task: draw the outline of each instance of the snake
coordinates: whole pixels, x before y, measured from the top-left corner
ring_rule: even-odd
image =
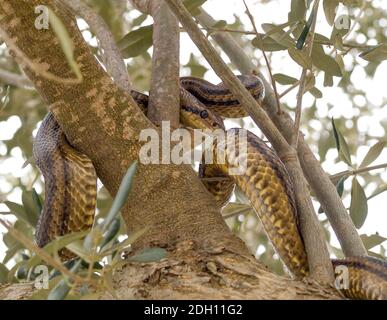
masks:
[[[227,153],[225,163],[200,164],[199,177],[206,188],[214,197],[220,207],[224,206],[229,200],[236,185],[243,191],[260,220],[275,250],[289,272],[295,278],[302,278],[308,276],[308,261],[304,243],[301,233],[293,185],[285,166],[273,149],[263,140],[247,130],[239,128],[226,129],[223,122],[224,118],[240,118],[248,115],[243,107],[226,86],[222,83],[216,85],[197,77],[181,77],[180,82],[180,123],[185,127],[203,129],[220,129],[239,138],[243,132],[247,138],[234,145],[228,140],[214,142],[219,146],[235,152]],[[97,176],[93,164],[89,158],[72,147],[53,115],[50,111],[43,120],[39,128],[33,144],[33,155],[37,166],[43,175],[45,184],[45,198],[42,212],[38,220],[35,235],[37,246],[43,247],[57,237],[70,233],[90,229],[93,224],[97,190]],[[359,299],[387,299],[387,262],[381,259],[369,256],[357,256],[331,260],[334,269],[346,270],[347,278],[340,290],[346,298]],[[260,78],[252,75],[238,75],[239,79],[254,98],[261,103],[265,94],[264,85]],[[148,96],[133,89],[130,93],[142,111],[147,115],[148,103]],[[246,170],[244,174],[231,174],[229,169],[239,164],[241,160],[246,160]],[[214,160],[217,155],[214,147]]]

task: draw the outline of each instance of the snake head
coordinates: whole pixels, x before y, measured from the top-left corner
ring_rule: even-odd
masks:
[[[181,116],[180,114],[181,121],[185,126],[204,130],[207,129],[211,130],[220,129],[224,130],[224,126],[222,118],[209,110],[205,106],[200,103],[195,103],[191,104],[186,104],[182,105],[181,110]]]

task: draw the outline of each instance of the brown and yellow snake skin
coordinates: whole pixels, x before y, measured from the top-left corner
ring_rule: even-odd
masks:
[[[259,138],[247,131],[247,157],[247,172],[243,175],[228,176],[228,168],[235,166],[243,155],[236,150],[235,156],[228,156],[226,164],[201,165],[199,172],[201,178],[225,176],[221,181],[203,182],[209,191],[213,194],[220,205],[224,205],[232,194],[235,183],[245,193],[259,217],[275,249],[288,269],[295,277],[299,278],[308,275],[308,266],[306,253],[298,225],[297,210],[292,183],[284,165],[274,151]],[[50,112],[43,121],[34,143],[33,151],[36,163],[45,178],[45,197],[44,208],[36,228],[36,241],[41,248],[57,236],[90,228],[93,222],[96,199],[96,173],[90,160],[84,155],[78,152],[69,145],[64,134]],[[184,76],[181,80],[181,105],[180,118],[183,125],[200,129],[213,128],[225,129],[221,117],[234,118],[243,117],[247,115],[240,104],[223,84],[214,85],[204,80]],[[364,256],[332,261],[334,267],[343,266],[347,268],[349,277],[349,288],[341,291],[349,298],[362,299],[387,299],[387,262],[378,259]],[[262,100],[264,96],[264,88],[261,80],[253,76],[238,76],[244,85],[257,100]],[[146,115],[149,98],[145,95],[132,90],[131,94]],[[231,129],[227,131],[237,133],[242,129]],[[233,149],[234,145],[228,144],[228,148]]]

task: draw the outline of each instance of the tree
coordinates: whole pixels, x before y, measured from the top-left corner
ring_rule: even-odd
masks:
[[[268,270],[252,256],[244,242],[231,232],[214,200],[188,165],[138,165],[131,192],[121,212],[125,227],[115,220],[113,239],[110,243],[120,249],[131,242],[131,260],[104,264],[102,271],[92,272],[95,260],[85,257],[77,235],[57,240],[56,246],[67,244],[77,251],[89,264],[89,274],[77,264],[68,270],[47,253],[57,248],[39,250],[32,245],[33,226],[39,211],[40,196],[21,181],[13,182],[13,188],[22,188],[23,206],[5,199],[9,209],[18,219],[14,226],[3,224],[8,230],[3,239],[8,248],[5,262],[13,259],[18,263],[11,271],[1,264],[1,279],[18,281],[12,277],[23,278],[31,266],[42,259],[77,284],[94,282],[102,293],[102,297],[139,298],[291,298],[339,298],[338,293],[330,286],[333,276],[323,232],[328,226],[328,220],[340,242],[344,255],[360,255],[386,240],[378,234],[360,238],[355,229],[363,224],[367,214],[367,198],[356,176],[364,173],[365,185],[375,181],[379,186],[374,195],[382,193],[386,186],[381,177],[368,174],[374,167],[368,166],[382,153],[385,143],[382,139],[372,147],[358,168],[353,163],[357,129],[346,130],[344,121],[332,120],[332,132],[328,138],[323,131],[309,128],[305,137],[299,132],[300,126],[317,120],[322,128],[329,123],[327,119],[315,119],[319,107],[316,101],[306,108],[302,98],[310,93],[317,99],[325,93],[317,88],[320,74],[324,72],[324,86],[332,86],[334,77],[341,77],[339,85],[362,114],[352,120],[356,122],[373,108],[358,108],[357,92],[351,84],[351,74],[358,64],[352,61],[350,71],[345,70],[343,59],[354,57],[360,49],[362,59],[372,61],[363,68],[372,76],[386,56],[382,25],[374,26],[379,45],[371,46],[357,43],[357,39],[349,40],[350,26],[344,24],[351,15],[334,17],[340,1],[324,1],[320,4],[333,31],[330,38],[320,35],[316,24],[320,1],[316,0],[308,6],[302,1],[292,1],[288,22],[281,25],[263,24],[264,34],[259,33],[248,5],[246,11],[252,27],[243,25],[237,17],[234,25],[214,20],[197,5],[206,1],[185,1],[186,8],[177,0],[131,1],[144,13],[129,22],[122,18],[127,10],[124,1],[89,1],[100,16],[80,1],[3,1],[0,5],[0,21],[1,35],[16,62],[29,78],[18,75],[17,66],[12,62],[12,70],[0,72],[8,102],[4,109],[4,120],[16,113],[24,125],[6,145],[7,157],[14,146],[20,146],[27,160],[31,155],[31,136],[36,124],[48,109],[53,112],[70,143],[93,161],[99,178],[110,194],[119,198],[119,187],[128,168],[137,158],[141,145],[138,136],[142,129],[156,128],[164,120],[169,120],[175,128],[179,121],[179,21],[216,73],[242,103],[251,117],[268,139],[286,166],[295,186],[303,236],[308,254],[312,282],[308,283],[283,277]],[[249,58],[257,46],[268,70],[269,80],[265,80],[266,98],[260,107],[245,90],[198,27],[199,23],[240,72],[256,74],[263,78],[261,60],[256,61],[259,68]],[[140,110],[130,95],[131,84],[120,55],[126,58],[137,56],[128,65],[128,72],[136,86],[145,86],[151,74],[150,97],[148,119]],[[302,68],[300,79],[273,72],[270,60],[272,52],[284,51]],[[330,178],[320,166],[335,141],[341,159],[351,168]],[[241,214],[247,219],[253,218],[252,209],[237,196],[238,203],[230,203],[222,212],[231,219],[227,222],[238,232]],[[281,274],[282,268],[260,229],[250,245],[262,240],[265,245],[264,262]],[[377,8],[373,2],[343,1],[346,8],[361,8],[354,12],[370,12],[374,18],[383,15],[383,8]],[[0,292],[0,298],[29,296],[34,293],[29,283],[24,287],[7,284]],[[82,17],[99,39],[99,44],[90,48],[77,27],[76,15]],[[352,198],[349,217],[340,197],[345,180],[354,176],[351,191]],[[57,277],[51,282],[56,287],[36,292],[36,297],[45,297],[49,293],[59,298],[67,284]],[[187,66],[193,75],[203,76],[206,69],[193,54]],[[320,203],[328,219],[320,222],[314,212],[309,187]],[[357,34],[367,33],[365,26],[374,19],[358,14],[355,27]],[[289,106],[283,99],[286,93],[298,88],[296,108],[288,113]],[[104,217],[111,203],[104,190],[100,191],[99,216]],[[44,24],[45,8],[49,8],[50,26],[47,30]],[[153,27],[143,24],[148,14],[154,18]],[[129,240],[120,244],[118,235],[128,232]],[[311,151],[317,140],[320,162]],[[280,96],[277,90],[283,85],[291,86]],[[375,137],[366,137],[363,144],[374,143]],[[106,73],[94,56],[99,57],[106,67]],[[123,37],[122,29],[136,28]],[[153,44],[152,59],[146,50]],[[19,87],[33,85],[34,91]],[[12,59],[4,53],[3,57],[8,63]],[[119,50],[115,46],[114,39],[118,39]],[[385,254],[380,245],[380,256]],[[246,53],[241,45],[249,47]],[[252,35],[254,40],[242,35]]]

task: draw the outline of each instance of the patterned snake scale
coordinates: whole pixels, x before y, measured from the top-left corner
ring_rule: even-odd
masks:
[[[307,258],[302,238],[300,234],[297,215],[297,208],[292,183],[285,167],[274,151],[262,140],[252,133],[242,129],[230,129],[226,132],[235,134],[245,131],[248,140],[235,145],[227,141],[218,143],[226,143],[228,150],[226,158],[226,164],[200,165],[199,178],[224,177],[218,181],[202,181],[221,206],[225,205],[232,194],[235,184],[244,192],[259,217],[274,248],[290,272],[297,278],[307,276],[308,272]],[[33,146],[34,158],[45,179],[45,198],[44,207],[36,228],[36,242],[42,248],[57,236],[90,228],[93,222],[96,200],[96,183],[97,179],[94,167],[88,158],[71,147],[53,115],[49,113],[42,122]],[[204,80],[192,77],[183,77],[180,82],[181,86],[180,94],[181,102],[180,119],[183,126],[204,129],[224,128],[223,118],[237,118],[248,116],[240,104],[223,84],[215,85]],[[334,267],[344,267],[348,272],[348,286],[341,290],[346,297],[357,299],[387,299],[387,262],[376,258],[361,256],[332,261]],[[263,101],[264,87],[260,79],[253,76],[237,76],[257,100]],[[244,175],[229,175],[228,169],[241,162],[242,157],[247,157],[247,169]],[[148,96],[132,90],[131,94],[146,115],[148,103]],[[244,143],[248,153],[238,153]],[[216,159],[216,147],[214,149],[214,159]]]

